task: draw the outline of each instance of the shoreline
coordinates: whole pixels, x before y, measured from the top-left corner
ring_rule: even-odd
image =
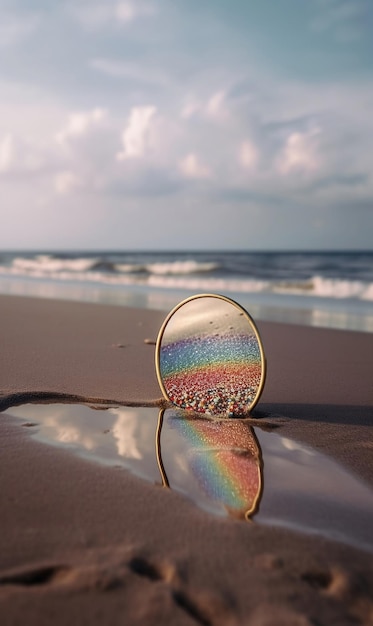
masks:
[[[0,488],[4,502],[0,543],[0,613],[2,624],[14,624],[27,613],[30,624],[50,623],[50,615],[57,625],[82,619],[92,624],[120,624],[124,615],[130,624],[236,624],[247,623],[306,626],[315,622],[345,624],[368,623],[372,615],[373,568],[370,555],[337,542],[274,527],[212,517],[175,492],[158,488],[119,468],[103,467],[74,456],[71,452],[36,442],[7,415],[0,414],[1,433]],[[83,303],[0,296],[1,323],[0,390],[1,410],[14,399],[36,401],[41,393],[45,402],[79,399],[96,403],[103,399],[124,405],[162,402],[154,368],[154,347],[144,340],[155,340],[165,312]],[[251,420],[281,435],[301,441],[329,455],[373,487],[371,453],[373,421],[370,368],[373,345],[372,334],[322,329],[257,321],[268,360],[267,383]]]
[[[254,318],[268,321],[306,326],[373,333],[373,304],[368,300],[343,299],[275,293],[249,293],[209,289],[213,293],[221,291],[247,308]],[[170,288],[166,289],[149,285],[132,284],[125,287],[86,281],[58,280],[30,277],[26,279],[19,276],[6,277],[6,275],[0,275],[0,295],[62,300],[152,310],[169,311],[179,302],[201,291],[197,286],[193,289]]]

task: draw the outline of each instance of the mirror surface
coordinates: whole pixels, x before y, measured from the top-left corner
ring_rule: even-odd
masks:
[[[265,362],[263,350],[258,332],[253,321],[245,310],[236,303],[222,296],[212,295],[200,295],[186,300],[170,313],[161,329],[158,339],[156,353],[158,379],[165,397],[178,407],[210,415],[223,415],[231,417],[248,414],[258,400],[264,384],[265,376]]]

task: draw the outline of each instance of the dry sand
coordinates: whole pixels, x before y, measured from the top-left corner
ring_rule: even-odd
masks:
[[[174,492],[151,486],[122,469],[101,467],[62,450],[36,442],[8,416],[1,415],[0,448],[0,624],[191,624],[273,626],[373,624],[373,568],[371,555],[328,540],[208,515]],[[159,404],[160,394],[154,371],[154,346],[144,340],[155,339],[164,313],[89,304],[0,296],[0,410],[28,401],[115,402],[126,404]],[[268,360],[268,375],[265,391],[252,417],[266,427],[325,451],[373,485],[372,447],[372,371],[373,335],[261,322],[259,326]]]

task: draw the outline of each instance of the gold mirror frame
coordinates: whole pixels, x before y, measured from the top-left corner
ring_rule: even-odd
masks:
[[[156,343],[155,356],[155,364],[157,377],[160,388],[165,399],[173,405],[180,409],[181,407],[171,401],[164,385],[160,369],[160,353],[163,336],[168,323],[178,310],[188,303],[201,298],[212,298],[221,300],[226,302],[237,308],[246,318],[256,337],[260,349],[261,365],[261,379],[255,396],[249,407],[247,415],[249,415],[252,410],[256,405],[259,400],[263,390],[266,378],[267,368],[266,360],[262,341],[256,325],[253,319],[247,311],[242,306],[232,299],[220,294],[202,293],[186,298],[173,308],[166,317],[159,331]]]

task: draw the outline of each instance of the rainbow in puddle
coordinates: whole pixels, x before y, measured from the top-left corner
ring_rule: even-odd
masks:
[[[237,420],[222,420],[214,421],[175,414],[171,411],[166,418],[169,422],[171,428],[175,428],[188,446],[186,456],[188,466],[196,480],[200,490],[208,499],[220,503],[229,514],[241,518],[251,516],[257,509],[261,494],[262,486],[262,463],[259,444],[252,429],[247,423]]]
[[[264,381],[264,365],[259,336],[251,319],[235,302],[215,296],[201,296],[187,301],[171,315],[164,329],[159,350],[159,369],[165,394],[170,401],[178,407],[212,415],[226,415],[231,416],[247,414],[257,401]]]

